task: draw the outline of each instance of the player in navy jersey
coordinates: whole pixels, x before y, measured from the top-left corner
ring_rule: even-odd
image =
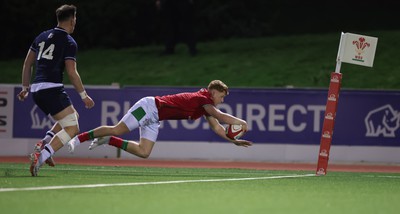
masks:
[[[65,91],[63,83],[64,69],[75,89],[79,93],[86,108],[92,108],[95,102],[87,95],[76,67],[77,42],[70,36],[74,31],[76,23],[76,14],[77,8],[73,5],[63,5],[56,10],[56,15],[58,24],[55,28],[43,32],[36,37],[29,49],[23,65],[22,76],[22,89],[18,96],[21,101],[25,100],[30,92],[36,105],[47,115],[50,115],[56,122],[52,129],[47,132],[45,138],[35,145],[34,151],[30,156],[31,161],[30,170],[32,176],[37,176],[39,168],[46,162],[51,166],[55,166],[52,156],[75,136],[79,133],[78,114],[74,108],[68,95]],[[35,63],[35,78],[30,86],[32,69]]]
[[[116,126],[101,126],[87,132],[81,133],[68,143],[69,150],[73,151],[75,147],[81,143],[93,139],[89,149],[92,149],[103,144],[108,144],[124,150],[141,158],[147,158],[150,154],[158,136],[160,121],[165,120],[180,120],[184,119],[191,120],[195,120],[204,115],[212,130],[218,135],[224,139],[233,143],[238,146],[242,146],[247,147],[252,145],[252,142],[242,139],[233,140],[227,137],[225,133],[225,129],[219,122],[228,124],[239,125],[243,126],[244,131],[247,131],[247,125],[246,121],[223,112],[216,108],[217,105],[223,102],[228,93],[228,88],[221,80],[214,80],[209,83],[207,89],[203,88],[196,92],[184,93],[163,96],[147,97],[141,99],[133,105]],[[140,142],[126,140],[116,137],[116,135],[122,135],[132,131],[137,128],[140,128]]]

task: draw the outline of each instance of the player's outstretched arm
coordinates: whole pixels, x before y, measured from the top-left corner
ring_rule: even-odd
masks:
[[[214,106],[210,105],[205,105],[204,108],[208,114],[209,114],[215,118],[219,121],[226,124],[238,125],[242,125],[243,130],[244,130],[246,133],[248,129],[247,127],[247,123],[246,121],[229,114],[223,112],[218,109]]]
[[[218,135],[222,138],[233,143],[238,146],[240,146],[247,147],[252,145],[252,142],[247,140],[242,139],[234,140],[231,139],[226,136],[225,128],[221,125],[217,119],[211,116],[206,117],[211,129]]]

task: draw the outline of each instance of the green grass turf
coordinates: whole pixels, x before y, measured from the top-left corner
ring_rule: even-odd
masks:
[[[182,44],[178,45],[176,54],[172,56],[159,57],[158,53],[164,48],[162,46],[128,47],[119,50],[99,49],[82,51],[78,52],[78,70],[84,83],[90,85],[108,85],[115,82],[125,85],[197,86],[204,87],[213,79],[221,79],[231,87],[284,87],[289,86],[299,87],[328,88],[330,73],[334,71],[336,66],[336,59],[340,38],[340,32],[331,34],[317,34],[276,37],[233,39],[199,43],[200,54],[194,58],[188,55],[186,46]],[[381,31],[377,32],[353,32],[378,37],[378,44],[373,68],[343,63],[341,71],[343,75],[342,88],[381,89],[400,89],[400,61],[398,57],[400,53],[399,43],[400,31]],[[1,73],[0,83],[21,83],[21,73],[24,56],[19,59],[7,60],[0,60]],[[65,82],[69,83],[67,77]]]
[[[137,167],[105,167],[66,165],[59,165],[55,168],[45,167],[41,169],[39,177],[31,177],[27,169],[28,164],[18,164],[0,163],[0,205],[2,213],[126,213],[171,213],[175,214],[198,213],[310,213],[360,213],[367,214],[386,213],[397,213],[400,208],[400,174],[331,172],[326,176],[318,177],[314,176],[287,178],[278,178],[275,176],[302,175],[312,174],[315,172],[301,171],[277,171],[230,169],[151,168]],[[66,189],[1,192],[7,188],[19,188],[53,186],[62,186],[100,184],[117,184],[127,182],[131,185],[90,188],[74,188]],[[162,184],[158,183],[148,184],[148,182],[185,181],[194,181],[187,183]],[[257,180],[227,180],[225,179],[262,178]]]

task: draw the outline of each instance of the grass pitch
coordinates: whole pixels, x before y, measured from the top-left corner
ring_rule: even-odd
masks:
[[[176,214],[191,213],[334,213],[386,213],[397,213],[400,208],[400,174],[330,172],[327,176],[317,177],[310,171],[276,171],[233,169],[156,168],[134,167],[103,167],[91,166],[59,165],[55,168],[43,167],[39,173],[39,177],[31,177],[26,164],[18,164],[0,163],[0,206],[3,213],[108,213],[172,213]]]

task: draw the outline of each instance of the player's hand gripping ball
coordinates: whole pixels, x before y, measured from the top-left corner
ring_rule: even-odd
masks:
[[[242,127],[242,125],[228,125],[225,130],[226,134],[227,137],[233,140],[235,140],[239,139],[244,135],[244,131]]]

